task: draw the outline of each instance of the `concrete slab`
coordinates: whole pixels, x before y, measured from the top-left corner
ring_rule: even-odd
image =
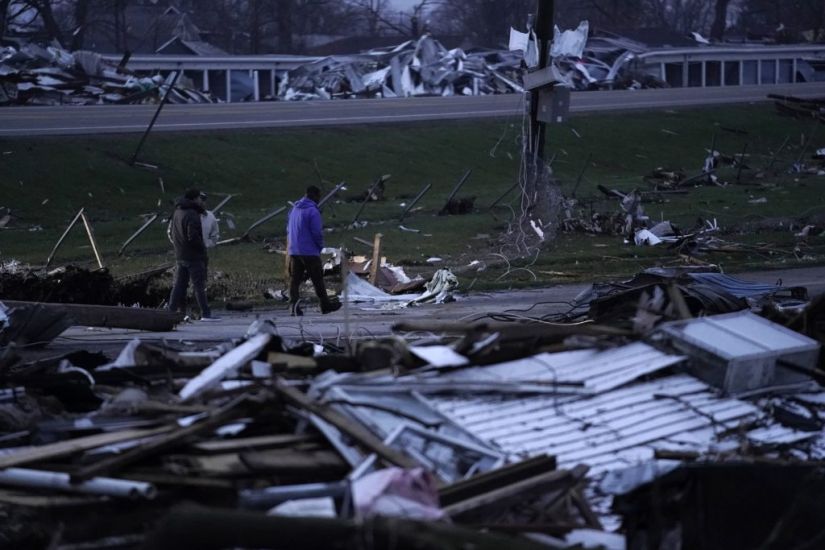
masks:
[[[380,305],[364,304],[349,305],[332,314],[321,315],[317,307],[307,306],[303,317],[290,317],[286,306],[249,312],[216,312],[223,318],[217,322],[185,322],[172,332],[153,333],[130,330],[75,327],[70,328],[46,348],[26,352],[27,358],[59,355],[80,349],[103,352],[113,356],[130,340],[137,337],[147,341],[167,342],[195,349],[202,349],[221,342],[242,337],[252,322],[261,319],[270,319],[275,323],[279,336],[294,340],[331,341],[342,345],[347,336],[354,340],[377,338],[389,335],[393,324],[403,321],[472,321],[483,319],[486,315],[504,313],[534,317],[567,311],[570,303],[579,293],[588,288],[590,284],[566,284],[546,288],[495,292],[471,292],[459,301],[442,305],[429,304],[398,310],[379,310]],[[785,286],[807,286],[812,297],[825,292],[825,266],[797,269],[736,274],[741,279],[775,284],[780,278]]]

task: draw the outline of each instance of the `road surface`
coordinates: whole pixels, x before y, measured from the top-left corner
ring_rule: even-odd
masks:
[[[398,310],[382,310],[377,305],[363,304],[350,305],[348,313],[343,310],[327,315],[321,315],[316,307],[308,306],[304,317],[289,317],[287,304],[280,304],[272,309],[243,313],[220,311],[216,313],[222,317],[221,322],[207,323],[195,322],[182,324],[173,332],[155,333],[121,329],[72,327],[45,348],[26,350],[25,360],[56,356],[82,349],[93,352],[100,351],[115,357],[128,342],[136,337],[149,342],[175,342],[181,345],[201,348],[243,336],[253,321],[267,319],[275,323],[278,333],[287,340],[327,341],[341,345],[348,333],[354,341],[390,336],[393,324],[403,322],[468,322],[483,318],[486,314],[503,313],[536,317],[569,311],[568,303],[591,285],[581,283],[556,285],[545,288],[513,291],[481,292],[470,291],[457,302],[439,305],[429,304]],[[736,274],[738,278],[756,283],[775,284],[781,280],[784,286],[805,286],[812,297],[825,293],[825,266],[755,272]],[[426,334],[416,333],[408,336],[416,338],[426,337]]]
[[[519,94],[466,97],[344,100],[296,102],[272,102],[196,105],[166,105],[159,118],[154,131],[197,131],[289,127],[352,125],[455,119],[471,119],[516,116],[522,113],[523,96]],[[95,106],[0,107],[0,137],[58,135],[137,133],[145,130],[157,107],[150,105],[101,105]],[[766,101],[769,93],[807,97],[825,97],[825,82],[792,85],[709,88],[680,88],[653,90],[626,90],[603,92],[580,92],[572,94],[571,107],[572,113],[658,109]]]

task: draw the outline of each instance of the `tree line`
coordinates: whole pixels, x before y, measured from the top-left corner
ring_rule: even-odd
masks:
[[[173,6],[207,36],[209,42],[231,53],[246,54],[269,53],[302,53],[312,46],[311,37],[332,36],[370,36],[385,35],[415,37],[425,32],[466,37],[478,45],[495,47],[506,43],[509,26],[524,29],[527,14],[536,10],[536,0],[416,0],[409,10],[399,12],[388,0],[136,0],[0,0],[0,37],[22,27],[36,28],[38,38],[58,41],[63,47],[74,50],[86,48],[90,33],[104,34],[114,46],[125,50],[126,38],[141,13]],[[594,27],[609,30],[660,28],[686,34],[695,31],[720,41],[737,25],[739,31],[777,29],[781,37],[783,29],[813,30],[820,39],[825,28],[825,0],[556,0],[556,19],[561,27],[575,27],[579,20],[588,19]]]

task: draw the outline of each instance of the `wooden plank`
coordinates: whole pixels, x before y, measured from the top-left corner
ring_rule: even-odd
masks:
[[[303,443],[317,442],[320,439],[314,435],[303,435],[277,434],[272,435],[224,440],[205,441],[197,443],[192,446],[196,450],[209,453],[217,453],[269,448],[286,447]]]
[[[470,511],[482,509],[489,506],[504,507],[504,503],[513,499],[522,500],[529,493],[544,492],[555,486],[560,489],[564,485],[572,485],[576,483],[580,476],[575,476],[571,470],[559,470],[550,472],[519,481],[445,507],[442,509],[449,517],[454,517]],[[582,468],[585,472],[588,468]]]
[[[378,273],[380,268],[381,250],[381,240],[383,236],[381,233],[377,233],[374,237],[372,260],[370,271],[370,282],[374,287],[377,282]]]
[[[160,332],[170,331],[184,319],[184,314],[156,309],[77,304],[67,304],[2,300],[9,307],[21,307],[38,305],[49,311],[64,312],[75,326],[88,326],[131,329]]]
[[[147,482],[161,486],[171,486],[201,489],[237,491],[235,484],[229,480],[172,474],[154,470],[131,469],[118,478]]]
[[[246,408],[239,405],[246,402],[247,397],[243,395],[233,400],[216,411],[209,417],[201,421],[186,427],[178,427],[161,436],[122,453],[81,468],[72,474],[73,480],[84,481],[105,473],[116,471],[150,456],[184,443],[187,438],[203,432],[213,430],[229,420],[242,415]]]
[[[195,377],[188,381],[179,393],[179,397],[184,401],[190,400],[213,388],[230,373],[242,367],[260,354],[263,349],[268,345],[272,336],[268,334],[258,334],[226,353]]]
[[[143,430],[126,430],[117,432],[97,434],[24,449],[14,453],[0,456],[0,468],[16,467],[42,461],[58,459],[102,446],[164,434],[171,430],[170,425],[158,428]]]
[[[344,476],[351,468],[336,451],[320,449],[309,451],[303,451],[288,449],[275,449],[273,450],[244,453],[239,454],[240,461],[252,472],[285,474],[298,473],[339,473]]]
[[[527,460],[492,470],[454,483],[439,490],[439,501],[442,507],[448,506],[453,504],[516,482],[552,471],[556,470],[556,459],[551,456],[542,455]]]
[[[275,388],[285,399],[297,406],[320,417],[354,439],[360,444],[390,463],[403,468],[411,469],[421,467],[418,463],[399,451],[386,445],[377,437],[361,425],[351,420],[347,417],[331,408],[315,401],[298,390],[288,385],[282,380],[277,380]]]

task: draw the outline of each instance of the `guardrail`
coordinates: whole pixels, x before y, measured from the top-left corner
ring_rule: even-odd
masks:
[[[765,46],[759,45],[741,46],[735,45],[682,48],[660,48],[636,54],[631,62],[632,68],[668,83],[671,87],[701,87],[796,83],[825,79],[825,73],[819,72],[812,62],[821,61],[825,66],[825,45],[797,45]],[[308,63],[319,61],[321,57],[287,55],[207,56],[181,55],[136,55],[129,59],[129,69],[140,72],[162,72],[181,71],[196,87],[211,92],[228,102],[252,99],[256,102],[268,96],[274,97],[277,93],[277,78],[283,73]],[[120,55],[103,55],[106,60],[120,62]]]

